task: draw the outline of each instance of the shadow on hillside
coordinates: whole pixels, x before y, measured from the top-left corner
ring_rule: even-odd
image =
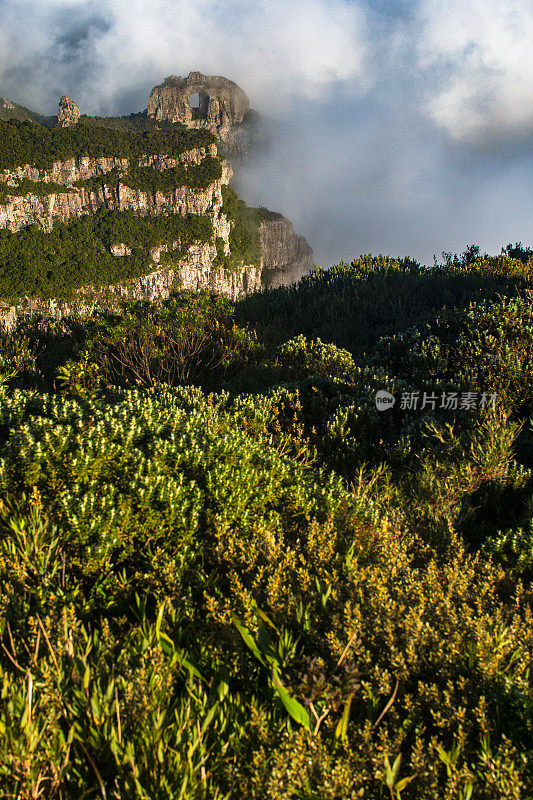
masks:
[[[470,303],[497,299],[503,295],[513,296],[532,286],[531,277],[526,274],[515,274],[504,268],[506,259],[491,259],[492,264],[478,264],[477,268],[451,269],[440,267],[428,269],[408,261],[387,263],[354,262],[350,265],[342,264],[328,271],[320,270],[303,277],[298,284],[255,293],[238,302],[236,312],[238,323],[252,326],[266,342],[275,346],[299,334],[346,348],[357,357],[369,352],[380,337],[393,335],[410,327],[430,320],[444,309],[467,308]]]

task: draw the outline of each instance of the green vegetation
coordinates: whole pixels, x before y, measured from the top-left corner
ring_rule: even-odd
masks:
[[[185,186],[191,188],[205,189],[213,183],[222,177],[222,165],[220,157],[207,155],[198,164],[182,165],[178,167],[161,170],[145,167],[131,168],[126,175],[122,178],[122,182],[134,189],[145,192],[167,192],[177,187]]]
[[[232,224],[229,240],[231,254],[227,258],[221,251],[217,255],[217,264],[229,270],[245,265],[254,265],[259,263],[261,256],[261,246],[259,225],[260,217],[256,209],[248,207],[238,196],[231,187],[223,185],[222,189],[223,205],[221,210]]]
[[[150,247],[180,242],[180,247],[163,255],[163,262],[176,263],[194,242],[204,242],[214,239],[210,216],[165,217],[160,220],[150,217],[138,218],[127,212],[119,213],[100,210],[96,215],[66,223],[57,222],[49,234],[31,225],[15,233],[0,230],[0,298],[9,302],[21,297],[70,299],[76,290],[87,285],[98,287],[138,277],[151,267]],[[160,154],[175,159],[190,148],[207,148],[216,140],[210,132],[190,130],[179,124],[157,124],[144,113],[122,118],[97,118],[81,117],[78,124],[73,127],[48,129],[27,121],[0,122],[0,170],[28,164],[40,170],[50,169],[54,162],[85,156],[98,157],[129,158],[130,163],[125,174],[118,167],[100,176],[76,181],[72,187],[20,178],[14,186],[0,182],[0,203],[5,203],[9,197],[33,194],[43,197],[51,193],[66,193],[78,189],[99,192],[104,189],[117,189],[120,183],[134,190],[151,194],[171,192],[180,186],[203,191],[222,178],[222,161],[219,156],[205,155],[199,163],[181,162],[167,169],[138,165],[147,156]],[[229,271],[245,264],[259,263],[261,252],[259,233],[259,213],[247,207],[228,186],[224,188],[224,211],[232,223],[230,238],[231,255],[226,258],[222,244],[217,242],[217,265]],[[112,244],[124,244],[132,250],[131,254],[118,259],[109,252]]]
[[[283,215],[278,212],[271,211],[263,207],[258,207],[254,209],[259,220],[272,221],[278,221],[283,219]]]
[[[79,124],[95,128],[105,128],[113,130],[133,132],[140,132],[160,130],[186,131],[188,127],[178,122],[172,123],[165,120],[155,120],[147,115],[147,110],[142,111],[119,117],[92,117],[85,115],[80,115]]]
[[[114,188],[118,186],[119,182],[133,189],[148,193],[169,192],[176,188],[185,186],[190,188],[205,189],[222,176],[222,166],[220,158],[208,155],[201,160],[199,164],[181,164],[177,167],[161,170],[151,167],[130,167],[126,173],[122,175],[116,167],[103,175],[90,179],[75,181],[74,188],[84,188],[89,191],[98,191],[104,186]],[[0,182],[0,203],[6,203],[8,196],[23,196],[29,194],[44,196],[51,194],[72,192],[73,187],[53,182],[37,182],[24,178],[17,181],[15,186]]]
[[[159,192],[170,192],[179,187],[185,187],[199,189],[205,189],[222,177],[222,163],[220,157],[207,155],[197,164],[182,164],[178,166],[161,170],[154,167],[139,167],[131,166],[126,173],[122,174],[116,168],[103,175],[89,179],[76,181],[75,186],[79,188],[84,188],[90,191],[98,191],[103,186],[114,188],[118,186],[119,182],[135,190],[152,194]]]
[[[245,298],[239,306],[239,320],[259,325],[264,335],[280,343],[298,334],[334,343],[358,355],[371,349],[379,337],[398,332],[432,317],[442,308],[467,308],[468,303],[515,293],[520,290],[533,287],[533,278],[530,264],[519,259],[505,256],[470,258],[470,250],[430,269],[408,258],[396,259],[385,256],[362,256],[349,264],[342,262],[329,270],[318,270],[304,277],[297,286],[284,287]],[[378,304],[375,298],[384,298]]]
[[[76,289],[89,285],[104,286],[140,276],[150,268],[149,250],[152,246],[180,242],[178,249],[164,255],[164,259],[172,262],[180,259],[192,243],[209,241],[214,236],[210,217],[197,215],[137,216],[130,211],[116,212],[101,210],[96,213],[78,218],[66,224],[57,222],[51,233],[46,233],[33,225],[17,233],[0,230],[0,296],[7,300],[25,296],[48,298],[69,298]],[[110,253],[110,246],[117,243],[123,243],[132,249],[132,254],[117,258]]]
[[[207,147],[216,140],[208,130],[197,131],[174,126],[140,131],[110,127],[104,125],[79,123],[72,127],[48,129],[27,121],[10,120],[6,122],[0,122],[0,170],[13,168],[25,164],[30,164],[42,170],[50,170],[54,162],[84,156],[96,158],[107,156],[136,159],[143,155],[162,154],[176,157],[187,150],[194,148]]]
[[[298,286],[264,292],[234,304],[213,294],[180,292],[159,305],[144,302],[59,320],[23,318],[11,334],[0,333],[0,732],[0,788],[6,796],[71,800],[87,797],[278,800],[501,800],[533,797],[533,358],[532,262],[522,245],[511,256],[483,257],[473,247],[430,271],[410,261],[368,257],[303,279]],[[400,397],[411,394],[498,393],[494,405],[402,408]],[[379,389],[395,394],[395,408],[378,412],[374,398]]]
[[[24,196],[28,194],[33,194],[39,196],[45,196],[49,194],[67,193],[73,190],[70,187],[52,182],[37,182],[24,178],[17,181],[15,186],[6,183],[0,182],[0,204],[6,204],[8,197],[19,196]]]

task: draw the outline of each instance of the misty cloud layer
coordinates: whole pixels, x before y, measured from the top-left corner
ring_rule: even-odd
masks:
[[[365,0],[151,0],[0,0],[0,94],[45,114],[54,114],[60,95],[67,93],[89,114],[127,113],[145,108],[151,87],[169,74],[186,75],[192,69],[233,78],[249,94],[253,105],[267,117],[271,145],[268,155],[238,175],[238,185],[247,201],[283,211],[309,240],[319,263],[326,265],[370,251],[413,255],[428,263],[444,249],[458,251],[474,241],[493,253],[512,240],[533,244],[533,61],[529,53],[533,34],[533,0],[392,0],[379,3]]]

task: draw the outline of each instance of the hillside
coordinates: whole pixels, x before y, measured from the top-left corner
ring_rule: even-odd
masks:
[[[24,107],[4,98],[0,98],[0,121],[7,121],[13,119],[21,121],[25,120],[43,125],[50,126],[54,124],[54,117],[45,117]]]
[[[0,333],[0,686],[0,788],[7,797],[76,800],[84,796],[173,800],[356,800],[529,800],[533,795],[533,422],[533,252],[519,244],[496,256],[483,256],[475,246],[429,270],[410,259],[367,256],[303,278],[298,285],[264,291],[236,301],[205,291],[176,293],[160,304],[144,301],[61,319],[19,317],[10,333]],[[379,411],[377,392],[392,394],[395,404]]]
[[[295,260],[311,267],[312,253],[305,240],[295,234],[289,221],[246,206],[229,186],[233,169],[219,154],[216,137],[207,129],[193,130],[178,122],[156,121],[144,112],[120,118],[87,117],[67,98],[62,98],[57,125],[49,129],[27,119],[0,121],[0,298],[18,307],[25,297],[33,308],[52,308],[46,300],[71,301],[82,289],[85,296],[102,297],[102,291],[139,298],[167,296],[170,287],[211,288],[235,297],[261,285],[262,277],[289,273]],[[277,248],[271,248],[273,226]]]

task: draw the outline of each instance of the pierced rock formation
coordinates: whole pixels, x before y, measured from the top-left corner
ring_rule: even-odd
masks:
[[[218,76],[206,76],[198,72],[191,72],[187,78],[172,76],[166,78],[164,83],[153,88],[150,97],[147,110],[149,115],[155,119],[181,123],[193,128],[207,128],[224,142],[232,128],[244,122],[250,105],[248,97],[242,89],[229,79]],[[191,106],[191,98],[197,96],[197,107]]]
[[[77,104],[66,96],[60,98],[57,122],[58,127],[67,127],[75,125],[78,121],[80,116],[80,110]]]

